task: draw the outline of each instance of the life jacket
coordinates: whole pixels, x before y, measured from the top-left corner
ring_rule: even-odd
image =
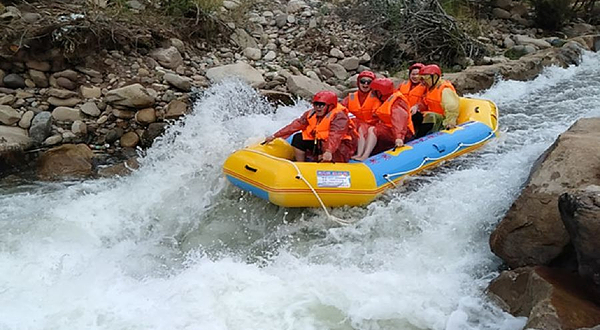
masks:
[[[329,135],[331,122],[339,112],[346,113],[347,109],[342,105],[338,103],[337,107],[329,112],[318,122],[317,116],[313,113],[308,115],[308,121],[309,125],[302,131],[302,136],[304,140],[320,140],[324,141],[328,139]],[[342,140],[352,140],[352,136],[351,132],[352,128],[349,126],[348,130]]]
[[[406,98],[400,91],[396,91],[391,95],[388,98],[376,111],[375,113],[380,120],[388,127],[392,127],[391,113],[392,106],[398,98],[402,99],[408,106],[408,102]],[[410,110],[406,109],[408,114],[407,123],[408,128],[414,135],[415,131],[411,117]]]
[[[445,88],[449,88],[456,92],[454,86],[448,81],[442,81],[439,85],[430,90],[428,90],[423,99],[424,102],[427,107],[427,111],[434,112],[445,116],[445,112],[442,106],[442,93]]]
[[[419,103],[427,91],[427,87],[422,84],[415,84],[409,80],[400,85],[398,89],[408,100],[409,109],[416,104]]]
[[[373,117],[373,114],[377,108],[381,105],[381,101],[369,92],[362,105],[361,106],[358,94],[358,91],[348,95],[348,110],[353,114],[360,120],[369,124],[373,124],[376,122],[376,118]]]

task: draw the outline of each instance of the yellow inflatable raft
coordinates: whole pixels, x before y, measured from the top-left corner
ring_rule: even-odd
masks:
[[[491,101],[479,99],[461,98],[457,128],[439,132],[408,142],[405,146],[375,155],[362,162],[334,163],[293,162],[293,148],[286,140],[278,139],[267,145],[258,144],[235,152],[226,160],[223,167],[226,178],[235,185],[277,205],[288,207],[350,206],[367,204],[388,188],[394,186],[405,177],[436,165],[445,160],[453,158],[478,148],[497,135],[497,124],[498,113],[495,104]]]

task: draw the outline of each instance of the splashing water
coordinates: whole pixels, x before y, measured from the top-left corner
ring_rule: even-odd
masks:
[[[525,321],[502,312],[485,298],[484,289],[497,272],[500,261],[489,252],[488,235],[516,197],[535,159],[577,118],[600,115],[600,58],[599,54],[586,54],[580,67],[549,68],[534,82],[501,81],[489,90],[474,96],[491,99],[500,107],[501,135],[482,149],[408,181],[403,187],[390,191],[366,207],[335,208],[333,215],[344,218],[361,219],[355,226],[340,227],[329,221],[319,209],[282,209],[228,185],[221,172],[221,165],[232,151],[263,138],[302,113],[309,105],[301,101],[297,106],[272,108],[252,88],[235,81],[219,84],[202,94],[193,113],[169,128],[141,160],[141,168],[128,177],[77,182],[35,183],[17,187],[0,187],[0,306],[0,329],[503,329],[522,329]]]

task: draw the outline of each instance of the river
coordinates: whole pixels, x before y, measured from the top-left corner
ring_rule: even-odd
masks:
[[[495,100],[500,110],[500,136],[479,150],[405,182],[366,207],[346,207],[333,210],[333,216],[360,221],[344,228],[329,220],[321,209],[282,209],[228,185],[221,172],[221,164],[232,151],[268,135],[297,116],[309,105],[303,102],[291,107],[272,108],[245,84],[230,81],[210,89],[197,101],[194,112],[169,130],[141,159],[141,168],[128,177],[55,183],[25,182],[0,184],[0,329],[267,329],[487,329],[510,330],[523,328],[525,320],[504,313],[485,297],[486,284],[498,274],[502,262],[489,251],[489,234],[517,196],[536,158],[576,119],[600,115],[600,54],[586,53],[580,67],[549,68],[537,79],[527,82],[503,81],[475,96]]]

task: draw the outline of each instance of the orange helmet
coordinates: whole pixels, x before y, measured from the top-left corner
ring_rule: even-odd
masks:
[[[376,79],[376,74],[371,71],[361,71],[357,77],[357,84],[359,83],[362,78],[369,78],[372,80]]]
[[[376,78],[371,84],[371,88],[373,91],[377,91],[381,93],[382,96],[386,96],[391,95],[394,91],[394,84],[392,80],[388,78]]]
[[[423,63],[415,63],[411,65],[410,65],[408,69],[409,73],[410,72],[414,69],[419,69],[419,70],[425,66]]]
[[[331,109],[336,106],[337,106],[338,100],[337,96],[334,92],[330,91],[321,91],[317,93],[316,93],[313,98],[313,103],[317,102],[324,103],[328,106],[329,109]]]
[[[431,65],[427,65],[421,68],[419,72],[420,75],[436,75],[440,76],[442,75],[441,70],[439,66],[434,64],[429,64]]]

